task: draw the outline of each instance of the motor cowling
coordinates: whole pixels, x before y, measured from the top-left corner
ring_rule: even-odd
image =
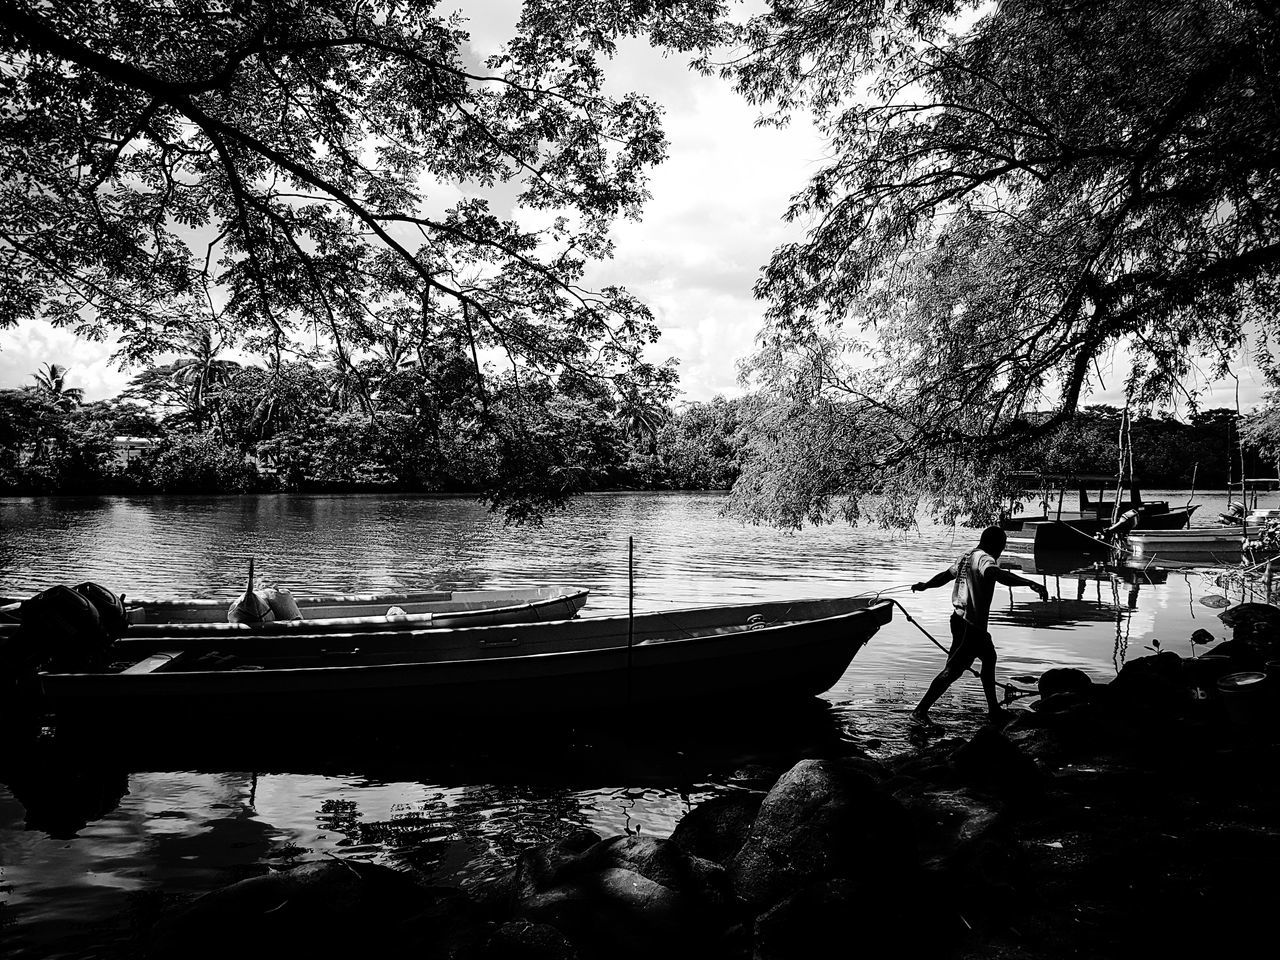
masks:
[[[82,593],[63,584],[47,589],[24,601],[18,610],[23,631],[32,647],[38,666],[57,672],[77,672],[96,669],[103,664],[112,641],[96,605]]]
[[[1122,536],[1135,529],[1141,516],[1137,509],[1130,509],[1118,517],[1117,521],[1104,530],[1104,536],[1109,537]]]
[[[86,582],[76,585],[73,589],[92,603],[98,613],[102,628],[112,640],[124,635],[128,628],[128,616],[125,608],[123,596],[114,593],[105,587],[95,582]]]

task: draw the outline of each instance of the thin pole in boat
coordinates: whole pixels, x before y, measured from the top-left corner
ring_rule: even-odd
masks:
[[[627,701],[629,705],[632,698],[632,651],[634,636],[634,542],[633,537],[628,537],[628,633],[626,666],[627,688]]]

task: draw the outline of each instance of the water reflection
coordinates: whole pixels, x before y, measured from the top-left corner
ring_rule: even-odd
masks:
[[[371,717],[361,729],[257,730],[247,739],[158,728],[124,742],[45,742],[0,754],[0,913],[12,956],[130,955],[133,933],[148,926],[165,906],[271,867],[333,855],[387,861],[443,882],[486,884],[527,848],[581,825],[609,835],[635,831],[665,837],[684,814],[704,799],[760,781],[802,757],[854,750],[881,756],[907,745],[905,714],[941,665],[942,654],[900,615],[877,635],[826,697],[789,716],[760,716],[752,703],[731,711],[622,714],[606,723],[472,730],[428,725],[412,717]],[[971,546],[975,532],[930,526],[903,533],[835,527],[791,533],[739,526],[718,516],[719,495],[620,495],[589,496],[541,529],[509,529],[468,499],[322,496],[0,499],[0,595],[22,595],[55,583],[93,579],[134,596],[229,596],[240,589],[250,553],[263,577],[306,592],[353,592],[458,585],[576,584],[592,589],[586,615],[626,611],[626,538],[636,540],[636,609],[893,591],[926,630],[945,638],[950,596],[945,589],[910,595],[904,585],[929,577]],[[1196,602],[1207,590],[1196,572],[1093,567],[1051,558],[1028,571],[1051,588],[1047,603],[1024,590],[999,594],[991,619],[1003,677],[1035,677],[1051,666],[1075,666],[1104,681],[1154,640],[1187,656],[1195,629],[1219,633],[1216,611]],[[957,682],[934,711],[959,735],[980,723],[984,708],[977,680]]]
[[[733,789],[742,769],[762,766],[778,773],[803,756],[838,754],[848,745],[835,708],[817,700],[767,717],[718,714],[623,718],[587,726],[550,725],[506,733],[397,731],[316,739],[267,731],[250,745],[177,737],[122,743],[44,737],[7,756],[0,774],[0,814],[4,819],[6,878],[13,890],[8,907],[35,954],[53,916],[96,915],[109,927],[108,939],[128,943],[133,916],[120,899],[149,889],[189,896],[275,866],[330,855],[376,860],[413,870],[432,881],[484,886],[509,869],[523,850],[555,839],[574,827],[664,835],[689,808],[706,798]]]

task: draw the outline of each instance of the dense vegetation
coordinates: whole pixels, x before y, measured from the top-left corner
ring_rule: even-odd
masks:
[[[885,491],[881,520],[911,518],[922,497],[937,514],[979,522],[1008,495],[1007,471],[1024,463],[1055,429],[1071,422],[1117,357],[1133,408],[1193,408],[1196,369],[1221,377],[1249,346],[1264,370],[1273,366],[1271,345],[1280,333],[1280,108],[1273,67],[1280,52],[1280,16],[1275,3],[1252,0],[1009,0],[996,4],[964,0],[775,0],[738,29],[733,54],[705,59],[776,123],[799,114],[813,119],[828,139],[828,154],[787,211],[805,236],[776,250],[755,288],[767,305],[766,324],[747,372],[773,409],[772,438],[746,467],[733,499],[742,516],[782,524],[857,515],[862,494]],[[790,436],[773,429],[784,420],[797,425]]]
[[[495,484],[496,456],[487,448],[468,449],[455,423],[465,412],[434,409],[411,391],[397,395],[398,380],[382,384],[377,414],[364,414],[342,389],[342,368],[292,363],[273,374],[262,368],[219,360],[202,366],[188,358],[145,369],[119,398],[87,404],[59,365],[46,365],[25,389],[0,391],[0,493],[179,492],[394,489],[407,491],[483,493]],[[620,403],[599,394],[576,397],[565,418],[549,418],[548,424],[574,423],[573,430],[533,427],[541,447],[523,451],[529,470],[573,471],[567,482],[582,490],[627,488],[729,490],[746,465],[778,442],[802,443],[819,439],[787,422],[772,436],[767,430],[775,409],[757,396],[666,406]],[[1135,417],[1127,429],[1135,474],[1149,486],[1220,488],[1229,480],[1277,473],[1271,405],[1242,420],[1226,409],[1207,410],[1183,421],[1167,417]],[[1123,413],[1114,407],[1087,407],[1012,464],[1015,469],[1062,474],[1116,474]],[[112,455],[116,437],[146,438],[150,448],[126,465]],[[571,401],[547,395],[543,402],[566,404]]]
[[[241,374],[227,404],[248,404],[259,416],[226,421],[216,434],[221,444],[288,435],[305,451],[323,441],[286,402],[290,390],[316,393],[305,371],[331,368],[345,396],[327,429],[358,447],[388,443],[408,450],[417,483],[456,482],[436,475],[441,445],[458,444],[448,460],[473,459],[462,472],[513,518],[532,515],[581,491],[597,436],[581,435],[580,410],[606,401],[664,402],[674,375],[672,366],[644,356],[659,334],[647,307],[618,286],[592,290],[584,280],[589,263],[611,256],[608,230],[616,219],[639,216],[650,170],[667,149],[656,104],[636,94],[606,92],[604,66],[620,33],[642,30],[669,48],[687,48],[682,13],[666,4],[633,3],[622,17],[611,3],[525,1],[512,37],[488,58],[477,56],[462,16],[431,3],[275,0],[269,3],[0,0],[0,167],[0,329],[40,316],[90,339],[114,338],[125,363],[152,363],[187,342],[225,340],[264,357],[265,372]],[[423,423],[398,422],[379,397],[398,377],[407,409],[430,408]],[[547,446],[579,451],[566,460],[545,460]]]
[[[545,406],[561,408],[538,423],[526,422],[519,431],[497,431],[498,442],[525,443],[518,451],[500,451],[485,443],[471,444],[465,420],[476,413],[472,407],[445,407],[415,389],[410,375],[380,382],[375,413],[365,413],[344,389],[342,367],[292,362],[275,371],[219,360],[203,365],[187,358],[143,370],[121,397],[85,404],[61,367],[49,364],[25,390],[0,390],[0,493],[73,493],[109,491],[240,492],[275,489],[392,489],[432,492],[468,492],[492,497],[511,472],[502,459],[519,459],[528,473],[541,472],[538,483],[582,490],[621,488],[725,489],[736,479],[741,400],[686,404],[677,411],[632,396],[619,402],[603,391],[584,391],[569,397],[548,392],[538,398]],[[111,449],[116,436],[153,440],[144,454],[126,464],[116,462]]]

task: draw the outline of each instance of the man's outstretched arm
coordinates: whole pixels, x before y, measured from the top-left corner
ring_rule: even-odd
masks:
[[[952,581],[956,575],[953,569],[949,568],[939,572],[926,581],[918,582],[912,585],[912,591],[916,592],[941,586]]]
[[[1048,598],[1047,588],[1041,584],[993,565],[986,572],[994,581],[1010,586],[1026,586],[1037,592],[1043,600]]]

